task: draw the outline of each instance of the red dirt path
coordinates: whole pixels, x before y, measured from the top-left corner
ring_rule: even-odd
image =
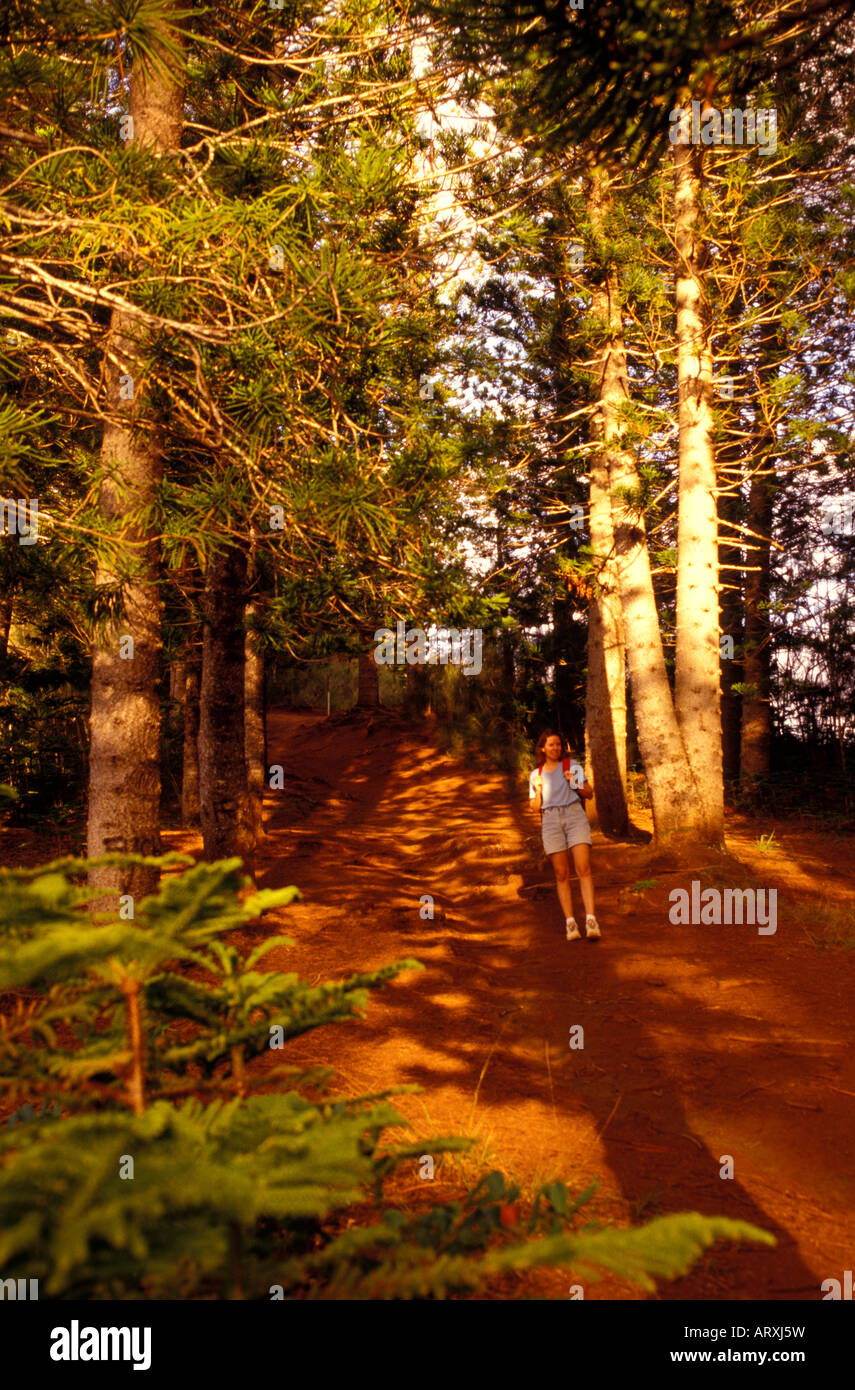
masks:
[[[429,729],[415,728],[388,711],[349,720],[278,711],[270,716],[268,760],[287,769],[286,791],[268,793],[266,842],[257,879],[262,887],[299,886],[305,901],[276,917],[298,944],[266,959],[316,982],[412,955],[428,966],[369,996],[367,1020],[320,1029],[289,1045],[289,1061],[335,1067],[339,1091],[355,1094],[406,1081],[421,1084],[424,1095],[400,1097],[398,1107],[420,1134],[475,1133],[485,1162],[525,1184],[561,1177],[576,1191],[601,1178],[591,1215],[623,1223],[688,1209],[746,1219],[777,1235],[777,1248],[719,1246],[685,1279],[660,1287],[664,1299],[818,1299],[822,1281],[852,1267],[855,1199],[855,1062],[852,1013],[854,952],[819,948],[805,924],[813,901],[842,903],[851,921],[855,896],[852,842],[779,827],[780,848],[763,853],[756,838],[773,825],[740,823],[728,836],[729,855],[712,856],[704,881],[778,889],[778,933],[761,937],[754,926],[672,926],[667,893],[704,873],[677,869],[635,844],[610,842],[595,832],[594,864],[603,941],[566,943],[561,913],[540,852],[537,820],[526,808],[527,789],[497,772],[477,772],[438,750]],[[567,1274],[544,1270],[521,1286],[522,1296],[567,1295]],[[586,1289],[586,1298],[646,1296],[612,1279]],[[569,1028],[584,1025],[584,1050],[569,1049]],[[434,921],[419,918],[422,894],[435,898]],[[719,1177],[724,1155],[734,1159],[734,1179]]]

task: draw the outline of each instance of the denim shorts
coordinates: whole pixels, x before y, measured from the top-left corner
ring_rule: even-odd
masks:
[[[543,812],[541,824],[543,848],[547,855],[567,849],[577,844],[592,844],[590,828],[586,812],[580,802],[575,802],[571,805],[548,808]]]

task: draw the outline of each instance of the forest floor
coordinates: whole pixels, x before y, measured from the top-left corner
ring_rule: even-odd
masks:
[[[321,1028],[288,1043],[288,1062],[334,1068],[338,1094],[357,1095],[411,1082],[424,1089],[393,1100],[417,1136],[467,1134],[477,1141],[469,1155],[438,1160],[435,1182],[420,1181],[417,1162],[396,1177],[395,1201],[449,1200],[489,1168],[498,1168],[530,1194],[547,1179],[563,1179],[574,1194],[600,1179],[586,1218],[626,1225],[684,1209],[748,1220],[775,1235],[777,1247],[718,1245],[683,1279],[659,1285],[659,1299],[818,1300],[823,1279],[842,1279],[855,1251],[855,989],[855,857],[852,836],[806,829],[802,822],[729,818],[726,854],[712,853],[696,866],[680,865],[635,840],[615,841],[594,832],[593,862],[602,941],[569,943],[523,780],[473,767],[443,751],[429,722],[415,726],[393,711],[332,717],[274,709],[268,722],[268,762],[285,768],[285,789],[266,792],[266,837],[256,868],[259,887],[299,886],[302,902],[264,917],[263,935],[279,930],[296,942],[266,956],[267,967],[296,972],[314,984],[413,956],[426,966],[369,995],[366,1019]],[[694,880],[706,886],[777,889],[777,932],[763,936],[752,925],[672,926],[669,892]],[[487,1297],[567,1298],[568,1271],[536,1270],[503,1279]],[[586,1299],[636,1299],[650,1296],[612,1277],[584,1286]],[[199,837],[175,829],[164,833],[164,848],[199,851]],[[21,842],[3,853],[5,862],[33,862]],[[434,898],[433,920],[420,917],[420,898]],[[570,1047],[570,1029],[584,1028],[584,1049]],[[729,1155],[734,1177],[719,1176]]]

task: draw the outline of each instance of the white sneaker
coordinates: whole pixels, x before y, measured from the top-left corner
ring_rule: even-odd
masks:
[[[581,939],[581,934],[574,917],[566,918],[566,939],[570,941]]]
[[[586,918],[585,930],[587,939],[599,940],[601,937],[601,932],[596,917],[589,914]]]

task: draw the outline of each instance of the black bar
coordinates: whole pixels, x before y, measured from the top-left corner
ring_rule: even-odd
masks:
[[[458,1382],[470,1366],[482,1386],[487,1372],[496,1369],[498,1387],[517,1375],[521,1365],[537,1376],[548,1362],[553,1375],[564,1360],[568,1375],[585,1378],[622,1372],[659,1374],[668,1367],[690,1377],[698,1365],[725,1367],[752,1365],[761,1385],[765,1374],[787,1365],[812,1379],[847,1364],[854,1329],[851,1301],[819,1298],[815,1301],[683,1303],[646,1299],[634,1301],[560,1300],[490,1304],[484,1299],[382,1303],[314,1301],[194,1302],[0,1302],[0,1335],[8,1385],[24,1372],[60,1385],[73,1378],[131,1377],[133,1384],[189,1372],[188,1390],[195,1390],[209,1373],[220,1383],[232,1378],[244,1390],[249,1380],[274,1379],[276,1384],[328,1378],[338,1368],[359,1382],[366,1373],[366,1353],[379,1374],[417,1374],[420,1381],[434,1366]],[[104,1338],[104,1352],[117,1351],[124,1359],[83,1359],[80,1352],[101,1351],[101,1328],[127,1329],[127,1335]],[[52,1349],[78,1353],[78,1360],[52,1359]],[[19,1376],[9,1375],[12,1356]],[[390,1358],[383,1372],[384,1351]]]

